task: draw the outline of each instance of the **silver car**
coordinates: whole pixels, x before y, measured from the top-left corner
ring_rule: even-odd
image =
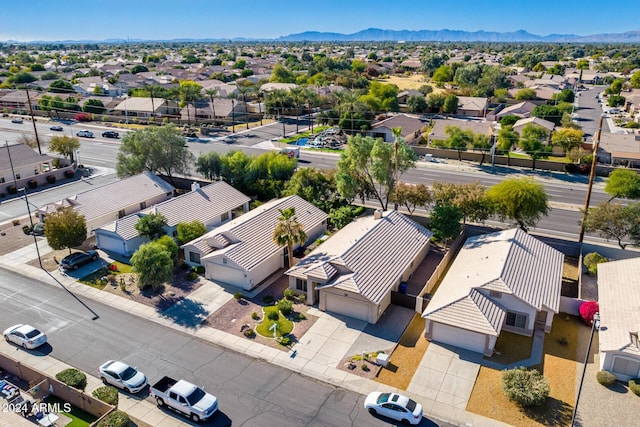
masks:
[[[46,343],[47,339],[46,335],[32,326],[28,325],[18,324],[6,329],[3,334],[6,341],[20,346],[25,349],[34,349]]]
[[[99,367],[100,378],[105,385],[112,385],[118,388],[123,389],[130,393],[136,394],[147,386],[147,379],[145,375],[124,362],[109,360]]]

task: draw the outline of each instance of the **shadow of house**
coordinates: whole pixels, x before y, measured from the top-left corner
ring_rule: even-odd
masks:
[[[196,328],[203,322],[206,320],[210,313],[203,308],[203,304],[187,298],[171,302],[170,307],[164,311],[160,310],[162,317],[169,319],[178,325],[190,328]]]

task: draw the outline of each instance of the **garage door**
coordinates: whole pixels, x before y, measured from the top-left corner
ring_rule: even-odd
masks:
[[[125,250],[124,247],[124,243],[122,240],[108,236],[97,234],[96,237],[96,244],[101,250],[108,251],[124,255]]]
[[[614,357],[613,372],[619,376],[624,380],[634,379],[638,377],[640,370],[640,363],[637,361],[625,358],[619,357]]]
[[[217,264],[208,263],[206,266],[207,275],[211,280],[244,288],[244,271]]]
[[[473,351],[480,353],[484,353],[485,345],[485,337],[484,335],[447,325],[437,323],[433,323],[433,331],[432,340],[445,344]]]
[[[335,294],[325,293],[325,309],[328,311],[344,315],[358,319],[368,321],[368,316],[369,304],[365,302],[360,301],[350,298],[343,297]]]

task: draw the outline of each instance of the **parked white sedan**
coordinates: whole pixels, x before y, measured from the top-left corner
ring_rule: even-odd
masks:
[[[28,325],[18,324],[6,329],[3,334],[6,341],[20,346],[25,349],[34,349],[46,343],[47,339],[46,335],[32,326]]]
[[[125,390],[133,394],[137,393],[146,387],[147,383],[147,379],[145,375],[124,362],[109,360],[99,367],[100,378],[105,385],[111,385]]]
[[[364,404],[364,408],[374,415],[378,414],[398,421],[404,424],[419,424],[423,417],[421,405],[405,396],[395,393],[372,392],[366,398]]]

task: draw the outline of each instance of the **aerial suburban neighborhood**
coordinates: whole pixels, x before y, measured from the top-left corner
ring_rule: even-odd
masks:
[[[570,426],[635,425],[640,411],[640,52],[636,32],[540,38],[528,33],[469,33],[369,30],[354,34],[305,32],[275,39],[194,38],[182,40],[26,41],[0,40],[0,286],[4,343],[0,344],[0,426],[360,425]]]

